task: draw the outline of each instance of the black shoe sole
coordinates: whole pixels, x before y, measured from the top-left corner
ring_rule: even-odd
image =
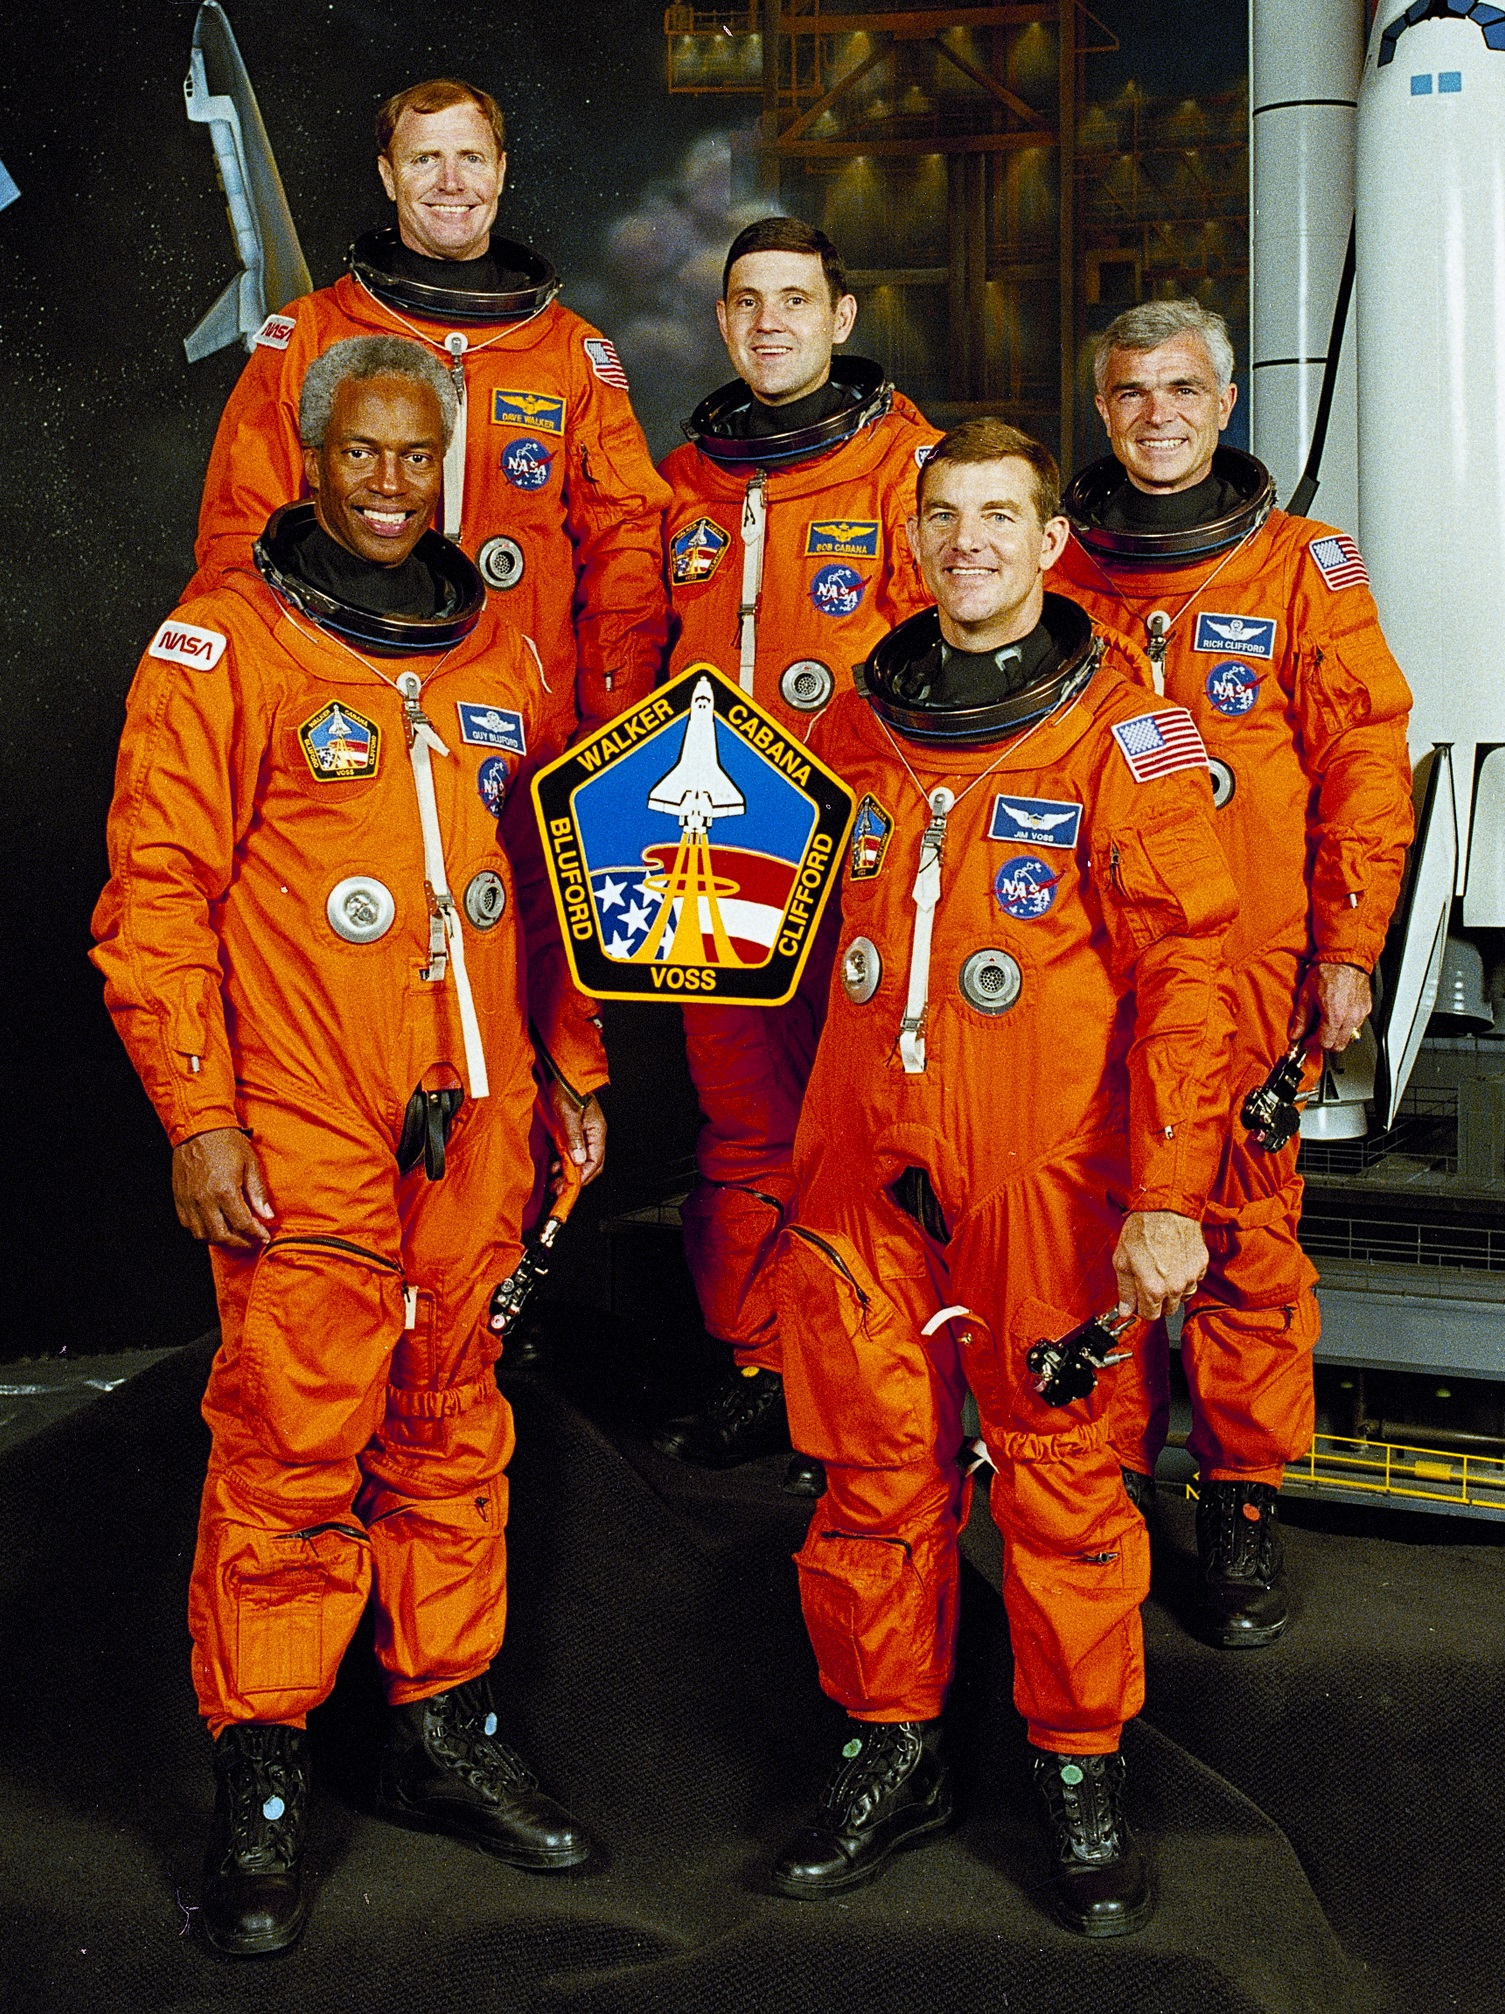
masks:
[[[455,1839],[521,1870],[533,1872],[562,1872],[585,1865],[592,1857],[593,1849],[589,1842],[573,1852],[549,1854],[541,1850],[516,1847],[454,1824],[385,1800],[379,1800],[376,1808],[379,1816],[406,1829],[425,1832]]]
[[[792,1899],[815,1901],[846,1893],[873,1882],[894,1854],[950,1828],[956,1815],[949,1802],[943,1811],[893,1840],[878,1857],[841,1876],[815,1884],[801,1884],[779,1875],[776,1869],[770,1877],[770,1886],[773,1893]]]
[[[1082,1918],[1068,1910],[1052,1895],[1052,1912],[1062,1927],[1078,1935],[1098,1941],[1135,1934],[1149,1923],[1155,1912],[1155,1897],[1152,1891],[1139,1908],[1113,1919]]]
[[[255,1958],[274,1957],[292,1948],[301,1936],[308,1920],[308,1907],[304,1901],[291,1925],[272,1936],[253,1939],[241,1938],[222,1938],[215,1935],[201,1915],[200,1932],[207,1946],[218,1955],[236,1958]]]
[[[766,1459],[770,1456],[780,1454],[787,1456],[790,1451],[788,1441],[729,1454],[719,1453],[712,1455],[694,1451],[655,1437],[650,1443],[658,1453],[686,1464],[713,1471],[722,1471]]]
[[[1211,1647],[1223,1650],[1260,1649],[1274,1643],[1285,1632],[1290,1619],[1288,1615],[1278,1623],[1258,1629],[1225,1630],[1209,1623],[1200,1623],[1194,1631],[1200,1640]]]

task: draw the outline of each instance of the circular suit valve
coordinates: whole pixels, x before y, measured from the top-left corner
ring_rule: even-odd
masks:
[[[821,661],[811,659],[792,662],[781,676],[779,690],[784,702],[796,711],[813,712],[825,706],[831,698],[834,688],[834,677],[829,667]]]
[[[1230,766],[1217,759],[1209,757],[1209,764],[1215,809],[1221,809],[1230,802],[1235,793],[1235,778]]]
[[[849,999],[855,1004],[866,1004],[874,995],[881,980],[882,962],[876,946],[867,938],[859,937],[850,944],[842,960],[841,975],[843,987]]]
[[[977,950],[965,961],[960,974],[960,987],[965,1000],[985,1015],[998,1015],[1008,1010],[1019,997],[1022,986],[1022,972],[1015,959],[1006,952],[991,947]]]
[[[504,591],[515,587],[523,577],[525,566],[524,556],[521,547],[510,537],[499,535],[486,541],[479,550],[476,563],[488,586]]]
[[[506,903],[505,886],[499,874],[492,870],[482,870],[471,879],[464,892],[463,905],[468,920],[479,931],[488,931],[501,919]]]
[[[383,883],[370,876],[353,876],[343,880],[334,887],[327,900],[326,915],[331,927],[340,938],[351,943],[364,944],[375,942],[387,933],[395,918],[395,899]]]

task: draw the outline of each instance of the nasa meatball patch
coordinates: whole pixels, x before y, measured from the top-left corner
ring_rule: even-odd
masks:
[[[148,648],[148,654],[166,661],[186,664],[198,669],[208,670],[217,665],[226,648],[227,638],[221,633],[170,619],[162,624]]]
[[[381,733],[379,726],[349,706],[331,701],[298,727],[298,736],[310,770],[316,781],[344,781],[375,777],[378,771]]]
[[[866,582],[863,576],[847,565],[831,564],[819,568],[810,583],[810,598],[818,613],[835,618],[845,618],[855,613],[863,598]]]
[[[990,839],[1010,844],[1029,843],[1041,846],[1071,849],[1076,845],[1083,809],[1080,803],[1000,795],[995,798],[987,835]]]
[[[501,468],[505,479],[512,487],[528,491],[536,491],[547,486],[552,470],[553,455],[541,440],[531,436],[525,436],[508,444],[501,454]]]
[[[569,957],[578,986],[601,998],[778,1006],[793,994],[828,896],[841,871],[852,817],[852,795],[801,743],[709,664],[698,664],[543,770],[533,782],[534,798]]]
[[[1053,905],[1063,869],[1054,869],[1033,855],[1025,854],[1008,860],[999,869],[994,880],[994,894],[1002,910],[1016,921],[1035,921],[1046,915]]]
[[[1212,707],[1228,718],[1239,718],[1251,712],[1257,703],[1264,675],[1245,661],[1229,660],[1215,665],[1207,675],[1204,689]]]

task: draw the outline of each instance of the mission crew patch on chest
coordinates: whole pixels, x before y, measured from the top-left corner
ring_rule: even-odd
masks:
[[[854,881],[875,878],[881,869],[893,830],[893,820],[870,792],[862,798],[857,811],[849,848],[849,878]]]
[[[217,665],[226,648],[227,638],[221,633],[184,623],[168,620],[162,624],[148,648],[148,654],[165,661],[182,663],[207,671]]]
[[[562,397],[524,390],[507,390],[495,389],[492,396],[492,424],[524,427],[558,436],[563,434],[566,408],[566,402]]]
[[[503,749],[519,755],[525,754],[527,749],[523,719],[519,713],[480,703],[457,702],[456,707],[462,741],[469,744]]]
[[[1000,795],[995,798],[987,835],[989,839],[1011,844],[1032,843],[1038,846],[1072,849],[1076,845],[1083,809],[1082,803]]]
[[[1187,768],[1208,768],[1208,757],[1193,718],[1184,708],[1174,708],[1113,724],[1112,733],[1136,782],[1143,783]]]
[[[880,524],[876,521],[827,520],[810,522],[804,554],[810,557],[830,557],[876,559],[879,551]]]
[[[1268,660],[1273,658],[1278,619],[1205,612],[1197,616],[1193,648],[1196,652],[1239,656]]]
[[[374,777],[378,773],[381,731],[378,725],[350,707],[331,701],[299,726],[298,737],[313,777],[319,781],[343,781]]]
[[[711,578],[730,544],[730,534],[709,518],[701,516],[674,534],[670,541],[670,576],[672,585],[680,586],[703,583]]]

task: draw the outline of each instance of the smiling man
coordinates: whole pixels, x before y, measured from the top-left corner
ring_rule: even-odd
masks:
[[[442,527],[472,557],[507,618],[539,646],[547,738],[552,747],[634,703],[650,691],[661,661],[666,617],[659,545],[665,488],[652,467],[613,345],[557,300],[561,282],[548,258],[494,230],[507,167],[503,115],[490,94],[457,80],[436,78],[389,98],[377,114],[377,168],[397,221],[355,240],[346,277],[268,317],[219,426],[206,481],[197,545],[196,593],[243,563],[271,510],[299,494],[304,475],[296,420],[301,384],[312,358],[341,338],[384,332],[418,339],[445,365],[462,400],[460,421],[444,464]]]
[[[775,1863],[773,1887],[788,1896],[824,1900],[870,1881],[896,1849],[944,1829],[954,1808],[940,1722],[954,1667],[959,1585],[958,1540],[971,1498],[959,1461],[965,1393],[976,1399],[1005,1561],[1003,1592],[1050,1856],[1049,1891],[1062,1922],[1089,1937],[1137,1931],[1153,1908],[1147,1865],[1125,1817],[1121,1732],[1144,1698],[1140,1604],[1149,1588],[1149,1543],[1104,1430],[1107,1405],[1142,1329],[1125,1327],[1100,1378],[1047,1397],[1026,1361],[1032,1348],[1113,1309],[1152,1321],[1193,1291],[1207,1260],[1198,1223],[1220,1150],[1228,1028],[1217,985],[1221,942],[1236,902],[1213,832],[1204,753],[1189,716],[1148,693],[1139,654],[1043,583],[1068,538],[1052,456],[1000,419],[975,419],[947,434],[925,465],[910,533],[934,606],[901,623],[868,657],[862,694],[845,693],[817,725],[809,745],[846,780],[877,843],[849,853],[826,1017],[794,1149],[796,1185],[779,1259],[778,1302],[790,1423],[798,1445],[824,1461],[828,1485],[795,1563],[823,1689],[850,1715],[849,1738],[814,1815]]]
[[[927,599],[905,533],[917,467],[938,435],[874,362],[841,354],[857,316],[836,249],[823,233],[795,219],[774,216],[748,226],[729,247],[716,316],[737,377],[699,405],[685,426],[691,440],[661,465],[673,493],[664,531],[671,602],[671,673],[708,659],[803,739],[880,635]],[[686,1007],[688,1062],[705,1120],[696,1152],[700,1181],[683,1208],[685,1247],[708,1333],[731,1346],[734,1367],[697,1412],[669,1422],[654,1437],[660,1450],[711,1467],[739,1463],[787,1445],[778,1332],[767,1268],[789,1190],[792,1137],[814,1041],[806,1009],[798,1000],[779,1010]],[[786,1482],[797,1493],[819,1492],[819,1469],[796,1458]]]
[[[1382,635],[1362,559],[1349,536],[1276,509],[1270,473],[1250,455],[1220,445],[1235,404],[1232,349],[1223,320],[1191,300],[1149,303],[1120,315],[1097,343],[1097,402],[1113,452],[1077,475],[1063,501],[1076,533],[1057,566],[1056,581],[1097,615],[1141,638],[1155,663],[1157,687],[1191,714],[1211,757],[1218,832],[1240,891],[1240,917],[1229,937],[1227,978],[1237,1029],[1223,1165],[1209,1211],[1210,1270],[1189,1306],[1180,1344],[1194,1411],[1188,1446],[1199,1462],[1200,1633],[1219,1647],[1259,1647],[1275,1640],[1289,1617],[1275,1502],[1286,1464],[1308,1450],[1314,1421],[1312,1354],[1320,1328],[1313,1267],[1299,1246],[1298,1138],[1276,1155],[1256,1149],[1239,1118],[1242,1103],[1294,1039],[1311,1027],[1314,1049],[1343,1050],[1371,1011],[1370,981],[1396,898],[1412,818],[1405,732],[1410,695]],[[1167,1345],[1162,1331],[1143,1356],[1148,1388],[1122,1380],[1113,1429],[1145,1508],[1168,1425]]]
[[[311,502],[284,506],[266,525],[249,568],[173,613],[147,648],[129,698],[109,831],[111,876],[93,920],[107,1004],[172,1144],[172,1189],[181,1223],[210,1246],[222,1331],[202,1408],[213,1437],[190,1592],[193,1682],[213,1744],[218,1794],[199,1923],[217,1951],[260,1956],[291,1945],[304,1925],[301,1859],[308,1804],[307,1714],[327,1696],[369,1596],[391,1717],[379,1807],[398,1823],[455,1833],[516,1866],[549,1871],[586,1860],[590,1841],[500,1741],[487,1673],[503,1636],[510,1411],[497,1388],[487,1302],[520,1261],[536,1071],[549,1079],[554,1128],[587,1181],[603,1164],[605,1063],[590,1004],[570,988],[521,777],[545,726],[530,649],[487,601],[473,563],[430,529],[456,400],[448,376],[418,344],[377,336],[339,343],[304,374],[300,419]]]

